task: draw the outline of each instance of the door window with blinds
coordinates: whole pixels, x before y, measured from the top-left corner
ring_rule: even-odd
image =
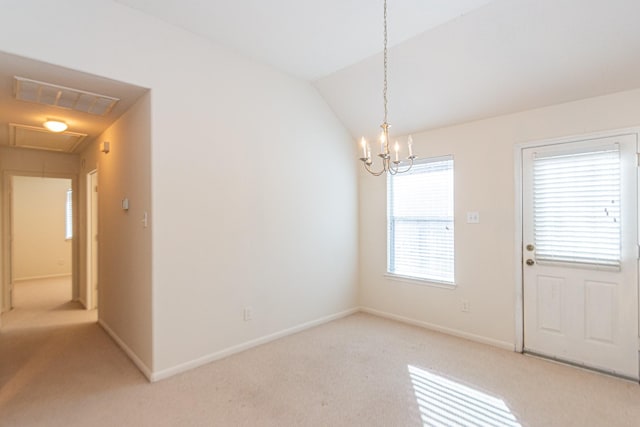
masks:
[[[448,156],[439,158],[429,159],[416,163],[409,173],[388,176],[387,187],[388,249],[387,270],[389,274],[429,281],[454,284],[454,256],[453,183],[453,158]]]
[[[609,146],[581,152],[559,154],[536,154],[533,161],[533,227],[537,262],[557,262],[586,264],[619,268],[621,261],[621,223],[620,219],[621,175],[620,148],[617,143]]]

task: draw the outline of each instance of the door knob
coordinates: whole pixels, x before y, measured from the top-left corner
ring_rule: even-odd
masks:
[[[527,265],[531,266],[535,264],[535,261],[532,259],[527,259],[526,262]]]

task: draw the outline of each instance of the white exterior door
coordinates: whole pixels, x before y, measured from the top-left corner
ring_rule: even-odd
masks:
[[[638,268],[637,135],[628,135],[558,144],[523,149],[523,258],[524,350],[533,353],[637,379],[638,375]]]

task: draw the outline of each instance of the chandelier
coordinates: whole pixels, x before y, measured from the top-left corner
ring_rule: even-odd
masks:
[[[375,176],[379,176],[386,172],[392,175],[406,172],[410,170],[416,157],[413,153],[412,148],[412,138],[410,135],[407,142],[408,154],[407,160],[411,163],[405,169],[401,169],[401,161],[399,156],[400,146],[396,140],[393,148],[394,152],[393,161],[390,149],[389,132],[390,125],[387,121],[388,114],[387,77],[388,60],[387,49],[387,0],[384,0],[384,51],[383,49],[384,63],[383,100],[384,108],[384,120],[380,127],[382,130],[380,136],[380,152],[378,155],[382,161],[382,168],[377,171],[372,169],[373,160],[371,154],[371,148],[363,136],[361,140],[362,157],[360,159],[368,172]]]

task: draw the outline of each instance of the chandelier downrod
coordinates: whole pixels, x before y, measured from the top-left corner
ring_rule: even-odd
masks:
[[[388,53],[387,46],[388,42],[387,21],[387,0],[384,0],[384,45],[383,54],[384,72],[383,95],[384,113],[384,117],[383,124],[387,124],[388,120],[388,61]]]
[[[407,142],[408,154],[407,159],[410,163],[406,169],[402,170],[400,168],[401,162],[399,156],[400,145],[396,140],[394,147],[395,156],[392,161],[389,143],[389,129],[391,126],[388,122],[388,51],[387,46],[388,42],[387,21],[387,0],[384,0],[384,47],[383,51],[384,65],[383,95],[384,119],[381,125],[382,130],[380,136],[380,152],[378,155],[382,161],[382,169],[375,171],[371,169],[373,162],[370,147],[364,137],[361,140],[362,156],[360,159],[368,172],[375,176],[379,176],[386,172],[392,175],[407,172],[412,168],[416,156],[412,152],[412,138],[410,135]]]

